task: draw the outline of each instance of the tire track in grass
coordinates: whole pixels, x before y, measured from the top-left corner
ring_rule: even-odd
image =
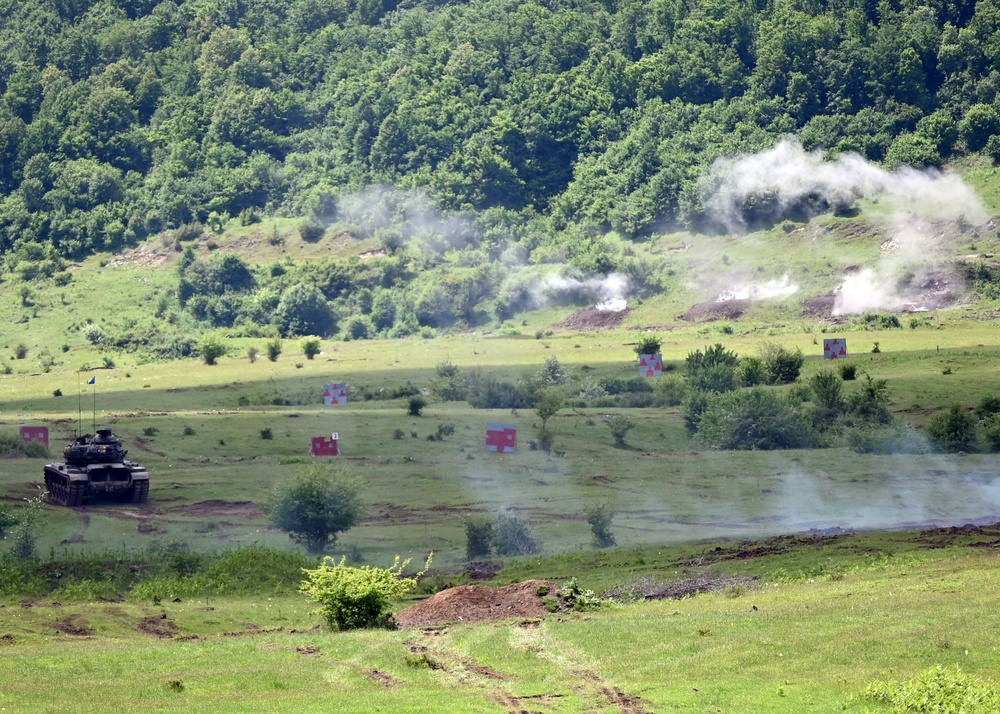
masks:
[[[509,642],[513,648],[527,651],[557,667],[568,678],[576,682],[573,690],[588,707],[602,708],[612,705],[619,714],[653,714],[651,706],[636,695],[628,694],[617,686],[607,681],[598,673],[594,664],[586,654],[552,637],[544,623],[536,626],[512,628]]]
[[[421,635],[405,641],[409,649],[408,661],[417,666],[425,666],[435,671],[457,688],[472,688],[480,690],[485,697],[504,707],[509,714],[554,714],[564,710],[556,705],[564,695],[557,693],[522,696],[517,696],[510,692],[511,685],[516,683],[516,679],[510,675],[499,671],[461,652],[449,636],[446,629],[425,630]]]

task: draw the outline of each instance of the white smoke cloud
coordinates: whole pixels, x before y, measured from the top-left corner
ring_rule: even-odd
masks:
[[[786,298],[798,292],[799,286],[790,282],[790,277],[786,274],[780,278],[756,284],[744,284],[725,291],[717,296],[716,300],[720,302],[731,300],[741,300],[752,299],[765,300]]]
[[[552,273],[543,278],[535,290],[535,301],[540,304],[589,303],[602,309],[619,311],[625,309],[630,288],[627,277],[619,273],[612,273],[605,277],[585,277],[581,274],[566,276]]]
[[[917,170],[905,167],[890,172],[855,154],[845,154],[827,162],[820,151],[808,152],[794,139],[787,139],[761,153],[717,160],[708,178],[716,187],[705,203],[706,211],[730,230],[738,233],[746,228],[742,212],[749,203],[764,201],[773,211],[773,219],[807,204],[848,207],[860,199],[870,199],[880,207],[872,212],[888,238],[881,259],[848,275],[836,293],[833,315],[857,314],[871,310],[932,309],[946,296],[939,283],[958,282],[948,271],[943,256],[958,224],[978,224],[986,221],[986,210],[979,196],[957,176],[936,170]]]

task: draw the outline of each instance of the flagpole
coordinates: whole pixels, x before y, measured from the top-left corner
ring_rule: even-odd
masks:
[[[93,392],[93,432],[96,436],[96,376],[91,381],[94,387]]]
[[[78,372],[78,430],[75,436],[77,437],[81,436],[80,431],[82,431],[82,387],[80,377]]]

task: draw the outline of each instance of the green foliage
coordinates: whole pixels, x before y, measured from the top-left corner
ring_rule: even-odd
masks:
[[[487,557],[492,549],[494,529],[494,523],[491,519],[481,516],[469,516],[464,521],[464,528],[466,540],[466,559],[471,560]]]
[[[308,220],[300,224],[298,230],[303,241],[310,243],[314,243],[320,240],[323,236],[325,232],[325,228],[323,224],[312,220]]]
[[[549,419],[559,412],[563,407],[565,403],[565,395],[560,389],[552,388],[546,388],[541,391],[540,395],[535,403],[535,412],[542,421],[541,429],[545,430]]]
[[[851,381],[855,379],[857,372],[857,365],[852,363],[843,362],[838,365],[838,370],[841,376],[844,381]]]
[[[611,523],[616,514],[607,503],[588,505],[584,510],[583,514],[592,532],[594,546],[598,548],[607,548],[616,544],[615,536],[611,531]]]
[[[493,526],[491,544],[493,552],[501,556],[515,556],[533,554],[539,551],[538,545],[532,537],[527,523],[516,515],[508,512],[501,512],[496,515]]]
[[[422,415],[422,411],[427,405],[427,401],[422,395],[416,395],[410,396],[407,402],[407,414],[411,416],[418,417]]]
[[[43,520],[42,510],[47,499],[48,493],[43,491],[39,495],[25,499],[25,504],[19,511],[16,525],[11,532],[12,543],[10,552],[15,559],[21,561],[30,561],[36,557],[36,543]]]
[[[761,358],[766,368],[769,384],[788,384],[797,380],[805,358],[801,349],[790,350],[780,345],[772,343],[767,343],[760,349]]]
[[[863,422],[847,431],[847,439],[849,447],[857,453],[866,454],[924,454],[929,453],[933,450],[923,435],[915,429],[902,423],[891,422],[887,424],[869,423]]]
[[[314,337],[305,337],[300,342],[300,348],[307,359],[312,360],[321,352],[321,339]]]
[[[416,588],[417,581],[430,566],[431,560],[430,555],[423,570],[412,577],[403,577],[403,571],[411,560],[400,562],[398,555],[390,568],[379,568],[371,566],[355,567],[346,564],[346,557],[338,563],[327,557],[316,569],[305,569],[307,579],[301,584],[300,591],[320,606],[313,613],[321,616],[330,629],[345,630],[372,627],[384,627],[389,624],[390,606],[393,601]]]
[[[282,335],[288,337],[300,335],[315,335],[326,337],[333,333],[336,328],[336,322],[325,297],[314,284],[299,283],[290,287],[282,293],[275,312],[275,321]]]
[[[198,351],[206,365],[215,365],[218,359],[226,354],[227,350],[226,346],[222,338],[216,334],[209,334],[204,336],[198,344]]]
[[[676,375],[665,375],[656,380],[654,386],[655,395],[654,400],[657,405],[666,406],[677,406],[683,403],[686,393],[687,388],[683,379]]]
[[[741,359],[736,370],[736,375],[739,385],[745,387],[756,386],[769,383],[771,377],[768,367],[762,358],[753,356],[749,356]]]
[[[947,411],[934,416],[926,428],[926,433],[936,447],[942,451],[953,453],[975,451],[976,433],[976,419],[958,404],[951,406]]]
[[[604,419],[605,424],[608,426],[614,439],[614,445],[618,448],[626,448],[627,444],[626,440],[628,432],[632,430],[635,426],[635,422],[626,415],[618,414],[610,415]]]
[[[797,402],[783,398],[774,392],[763,387],[756,387],[748,390],[712,395],[698,423],[698,439],[711,449],[766,450],[792,448],[806,448],[813,445],[815,438],[812,428]]]
[[[275,526],[289,533],[289,537],[295,542],[306,547],[309,553],[319,554],[335,544],[340,533],[349,529],[356,523],[363,509],[358,482],[320,463],[301,467],[294,480],[278,485],[262,506]]]
[[[720,393],[736,389],[738,383],[737,370],[740,359],[735,353],[727,350],[718,343],[713,346],[690,353],[686,359],[686,376],[689,384],[693,389]]]
[[[281,339],[278,336],[265,342],[265,352],[269,361],[276,362],[282,351],[283,347]],[[252,355],[256,354],[255,350],[252,352],[248,352],[248,355]],[[255,361],[254,357],[253,356],[249,357],[251,362]]]
[[[18,523],[18,519],[10,507],[6,504],[0,504],[0,539],[4,539],[10,527]]]
[[[431,392],[439,401],[460,401],[466,399],[468,394],[468,386],[466,378],[461,373],[460,369],[449,360],[446,360],[437,364],[435,368],[435,376],[431,382]]]
[[[646,354],[659,354],[662,344],[662,340],[655,335],[646,333],[642,335],[633,349],[636,354],[640,356]]]
[[[884,379],[874,379],[871,375],[865,374],[866,378],[859,391],[851,394],[847,397],[847,411],[860,421],[876,424],[889,424],[892,418],[889,409],[890,398],[888,392],[888,382]]]
[[[878,680],[867,686],[863,695],[865,699],[889,707],[886,714],[921,714],[928,711],[937,714],[992,714],[1000,709],[1000,691],[994,683],[983,681],[973,676],[965,674],[957,667],[952,669],[937,665],[909,680],[895,681]]]

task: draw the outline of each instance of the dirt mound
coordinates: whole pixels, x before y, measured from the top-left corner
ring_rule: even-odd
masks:
[[[630,312],[627,308],[623,310],[600,310],[593,308],[578,311],[554,326],[566,329],[580,331],[588,331],[617,328]]]
[[[683,316],[683,320],[690,321],[735,320],[742,316],[751,306],[751,301],[747,299],[734,299],[730,300],[713,300],[696,304],[689,309]]]
[[[543,604],[543,598],[553,597],[560,586],[552,582],[541,580],[529,580],[504,587],[461,586],[444,590],[395,614],[392,619],[400,628],[419,627],[459,622],[466,623],[481,623],[519,617],[542,617],[548,613]]]

